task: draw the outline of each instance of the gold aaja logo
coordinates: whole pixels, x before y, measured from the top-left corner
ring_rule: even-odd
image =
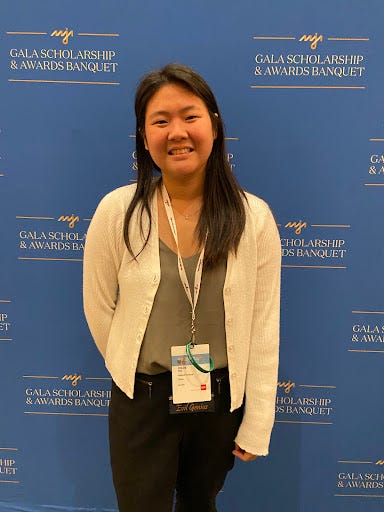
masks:
[[[376,465],[384,465],[384,460],[378,460],[376,463]]]
[[[293,222],[292,221],[288,222],[285,226],[285,228],[295,228],[295,234],[299,235],[300,234],[301,234],[302,229],[307,228],[307,222],[300,220],[299,221]]]
[[[299,41],[302,42],[309,42],[311,43],[310,47],[313,51],[314,50],[316,49],[319,42],[323,42],[323,35],[317,34],[317,31],[315,34],[311,35],[307,35],[305,34],[300,37]]]
[[[278,381],[278,385],[277,383],[278,388],[283,388],[286,394],[290,393],[290,392],[295,386],[295,382],[287,381],[286,382]]]
[[[73,30],[69,30],[66,26],[65,30],[59,30],[55,29],[50,35],[52,36],[50,37],[61,37],[62,39],[62,43],[65,45],[67,45],[69,40],[69,37],[73,37],[74,36],[74,32]]]
[[[58,221],[67,222],[68,222],[69,229],[70,228],[74,228],[76,222],[79,222],[79,216],[75,216],[73,213],[71,216],[65,215],[67,216],[61,215],[58,219]]]
[[[77,386],[78,383],[81,379],[82,381],[82,376],[76,373],[72,375],[72,374],[69,375],[67,374],[62,377],[62,380],[71,381],[73,387]]]

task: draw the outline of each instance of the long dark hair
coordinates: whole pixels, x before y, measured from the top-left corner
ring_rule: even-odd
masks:
[[[151,232],[152,222],[150,203],[156,188],[156,182],[153,178],[155,170],[162,173],[145,148],[144,138],[145,134],[145,118],[147,105],[149,101],[160,88],[168,84],[176,84],[182,86],[204,101],[210,116],[214,132],[216,136],[206,167],[202,209],[197,228],[198,241],[203,245],[207,231],[209,235],[206,242],[204,263],[205,267],[210,267],[227,257],[229,250],[236,252],[245,224],[244,193],[237,183],[227,159],[224,134],[224,127],[216,100],[210,88],[203,78],[190,68],[179,64],[169,64],[160,70],[151,72],[144,77],[137,88],[135,100],[136,125],[137,187],[133,198],[126,213],[124,225],[124,237],[127,248],[134,259],[139,255],[134,253],[129,238],[128,227],[137,204],[140,208],[140,230],[143,237],[143,246],[140,253],[147,243]],[[143,226],[143,215],[145,211],[150,221],[148,232],[144,233]]]

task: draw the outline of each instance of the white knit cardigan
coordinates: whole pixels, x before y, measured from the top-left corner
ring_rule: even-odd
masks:
[[[257,455],[267,455],[274,419],[277,382],[278,357],[281,248],[276,224],[267,204],[255,196],[247,193],[246,214],[246,225],[236,255],[232,253],[228,255],[226,276],[223,293],[224,299],[226,340],[231,396],[231,411],[240,407],[245,399],[244,416],[235,440],[244,450]],[[147,245],[135,262],[125,247],[123,235],[124,217],[137,185],[130,185],[116,189],[103,198],[96,210],[87,234],[84,255],[84,310],[89,327],[96,344],[114,381],[129,397],[133,398],[135,373],[141,345],[161,275],[160,269],[157,203],[155,193],[151,203],[152,229]],[[139,225],[137,208],[130,223],[129,236],[135,255],[142,247],[143,241]],[[148,219],[144,214],[145,227]]]

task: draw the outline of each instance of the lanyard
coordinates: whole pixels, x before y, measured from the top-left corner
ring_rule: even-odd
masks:
[[[174,216],[173,211],[168,193],[164,184],[162,184],[162,196],[168,220],[175,242],[177,248],[178,266],[179,276],[188,299],[191,306],[191,337],[192,347],[195,343],[195,320],[196,316],[195,312],[200,290],[201,284],[205,245],[205,243],[200,254],[195,272],[193,292],[193,298],[192,295],[182,258],[179,249],[176,222]]]
[[[195,312],[200,290],[201,284],[203,264],[205,248],[205,242],[200,254],[196,268],[194,277],[193,298],[192,296],[184,265],[179,248],[176,223],[173,212],[170,199],[164,183],[162,183],[162,194],[164,206],[168,220],[175,242],[177,248],[178,266],[179,276],[186,294],[191,306],[191,340],[186,346],[186,350],[188,358],[194,367],[201,372],[206,373],[210,373],[214,368],[212,359],[210,357],[210,369],[206,370],[199,365],[193,356],[191,352],[195,344],[195,322],[196,316]]]

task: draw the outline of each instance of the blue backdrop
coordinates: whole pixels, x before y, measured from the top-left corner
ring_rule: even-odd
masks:
[[[139,79],[146,72],[173,60],[192,66],[206,78],[214,90],[226,122],[229,161],[242,186],[270,202],[280,228],[283,257],[281,360],[274,432],[269,457],[248,465],[237,462],[218,500],[222,512],[245,510],[301,512],[381,512],[384,498],[383,401],[384,314],[383,293],[384,108],[383,95],[384,5],[382,0],[324,0],[320,2],[271,0],[160,2],[152,0],[76,1],[2,0],[0,16],[0,188],[1,192],[0,313],[1,403],[0,438],[0,511],[94,510],[99,512],[116,509],[108,462],[107,425],[110,380],[84,322],[81,293],[82,251],[87,228],[97,203],[108,191],[135,179],[133,92]]]

